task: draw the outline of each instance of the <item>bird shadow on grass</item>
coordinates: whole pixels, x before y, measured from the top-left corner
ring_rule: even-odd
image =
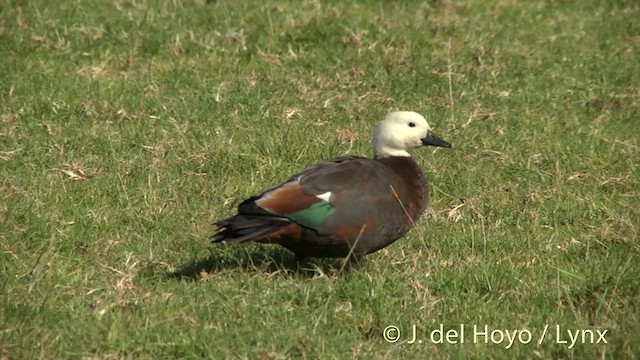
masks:
[[[263,273],[272,276],[299,277],[308,278],[339,273],[343,262],[333,259],[307,259],[299,263],[294,255],[286,250],[268,246],[254,247],[236,246],[236,251],[219,251],[213,250],[209,256],[200,260],[192,261],[183,265],[177,270],[166,274],[166,278],[178,280],[197,280],[212,274],[230,270],[240,270],[250,273]]]

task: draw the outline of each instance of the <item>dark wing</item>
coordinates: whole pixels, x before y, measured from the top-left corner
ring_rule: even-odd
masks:
[[[329,199],[331,195],[321,196],[327,193],[342,192],[345,188],[356,186],[353,181],[355,176],[362,175],[367,172],[363,164],[374,161],[363,157],[351,156],[347,157],[341,157],[312,166],[292,176],[285,182],[269,189],[259,195],[249,198],[239,205],[238,214],[249,215],[281,216],[310,229],[317,229],[327,217],[333,215],[335,208]]]

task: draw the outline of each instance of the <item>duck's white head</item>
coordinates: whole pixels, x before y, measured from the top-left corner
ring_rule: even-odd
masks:
[[[376,157],[402,156],[406,157],[410,156],[408,151],[414,148],[426,145],[445,147],[452,147],[449,143],[436,136],[423,116],[413,111],[394,111],[388,113],[383,120],[378,123],[375,128],[373,141],[375,154]]]

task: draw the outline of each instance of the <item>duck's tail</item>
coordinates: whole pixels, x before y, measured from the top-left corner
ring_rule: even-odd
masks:
[[[240,243],[248,241],[256,241],[267,237],[282,227],[291,223],[291,220],[283,217],[259,215],[248,215],[240,214],[229,218],[221,220],[215,223],[218,231],[211,239],[213,243],[227,242]]]

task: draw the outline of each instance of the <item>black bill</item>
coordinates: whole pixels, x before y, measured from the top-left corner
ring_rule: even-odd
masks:
[[[437,136],[430,130],[429,130],[427,135],[426,137],[422,139],[422,144],[426,146],[427,145],[442,147],[450,148],[451,144],[443,140]]]

